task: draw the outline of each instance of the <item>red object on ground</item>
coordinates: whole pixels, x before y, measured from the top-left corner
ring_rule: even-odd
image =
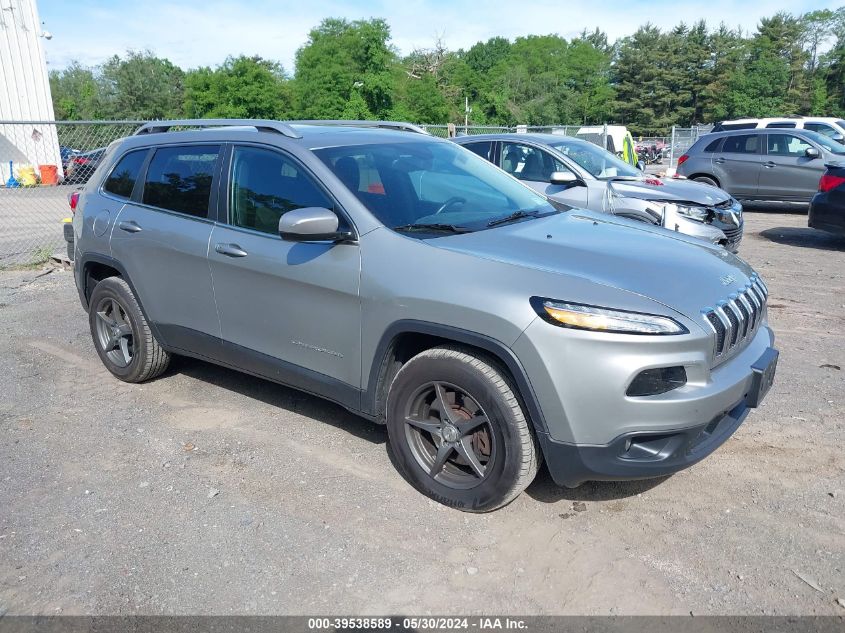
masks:
[[[823,174],[819,182],[819,192],[827,192],[845,183],[845,177],[836,176],[828,174]]]
[[[58,182],[58,169],[56,165],[39,165],[39,169],[42,185],[56,185]]]

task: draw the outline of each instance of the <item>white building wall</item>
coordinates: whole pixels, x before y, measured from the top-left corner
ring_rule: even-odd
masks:
[[[35,0],[0,0],[0,121],[54,121],[54,114],[42,38],[42,29]],[[56,126],[33,123],[10,125],[0,123],[0,187],[9,179],[9,160],[15,161],[15,172],[21,164],[39,165],[44,164],[56,165],[61,175],[61,163],[58,138]]]

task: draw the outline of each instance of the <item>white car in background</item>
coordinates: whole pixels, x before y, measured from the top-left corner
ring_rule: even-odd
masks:
[[[794,117],[764,118],[749,118],[718,122],[711,131],[716,132],[750,129],[770,128],[807,130],[820,133],[840,143],[845,144],[845,120],[832,117],[810,117],[796,116]]]

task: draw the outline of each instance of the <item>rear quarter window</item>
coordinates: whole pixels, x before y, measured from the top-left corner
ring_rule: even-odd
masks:
[[[488,160],[490,159],[490,152],[492,143],[490,141],[481,142],[469,143],[462,144],[463,147],[471,151],[481,157]]]
[[[724,138],[720,138],[713,139],[713,140],[706,144],[706,145],[701,151],[705,153],[712,153],[718,151],[719,146]]]
[[[207,217],[214,171],[219,155],[219,145],[205,145],[201,146],[164,147],[156,149],[148,169],[144,186],[143,203],[149,205],[198,217]]]
[[[723,124],[719,127],[720,131],[744,130],[745,129],[754,129],[758,126],[756,122],[752,122],[748,123],[731,123]]]
[[[148,153],[148,149],[144,149],[132,151],[124,155],[118,162],[104,183],[103,189],[113,195],[124,198],[130,198],[137,179],[144,161]]]

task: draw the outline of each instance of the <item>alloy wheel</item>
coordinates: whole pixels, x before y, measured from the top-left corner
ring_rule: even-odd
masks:
[[[96,330],[98,342],[110,361],[119,367],[126,367],[131,363],[134,351],[134,339],[131,325],[125,309],[114,298],[106,297],[101,300],[96,309]]]
[[[491,471],[496,457],[496,447],[495,436],[489,418],[477,400],[460,387],[444,382],[430,382],[419,388],[409,402],[405,415],[405,438],[416,461],[434,480],[446,486],[457,489],[468,489],[479,485]]]

